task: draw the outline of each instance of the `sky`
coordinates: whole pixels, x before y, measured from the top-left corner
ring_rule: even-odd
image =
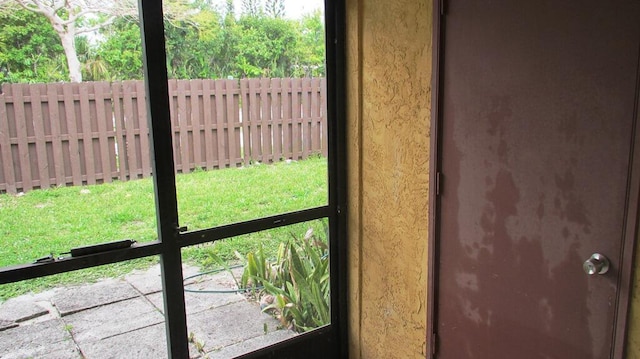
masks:
[[[324,10],[324,0],[284,0],[285,4],[286,17],[294,19],[300,18],[301,16],[310,12],[316,9]],[[240,13],[241,9],[242,0],[234,0],[235,4],[236,13]],[[220,2],[224,4],[224,0]]]

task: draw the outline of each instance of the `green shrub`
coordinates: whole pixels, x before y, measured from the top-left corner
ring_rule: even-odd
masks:
[[[245,263],[245,269],[241,281],[242,288],[252,288],[259,293],[263,300],[267,299],[263,311],[273,313],[280,321],[283,326],[301,333],[330,323],[330,284],[328,246],[326,236],[321,237],[314,234],[313,229],[309,229],[303,238],[299,238],[292,234],[289,240],[280,244],[275,259],[271,261],[265,257],[262,246],[255,252],[250,252],[245,257],[238,255]]]

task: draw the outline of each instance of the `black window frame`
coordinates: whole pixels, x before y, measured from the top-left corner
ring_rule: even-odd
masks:
[[[82,256],[60,259],[53,262],[26,264],[0,268],[0,285],[144,257],[159,256],[161,265],[168,353],[169,358],[189,358],[184,296],[181,249],[193,245],[215,241],[239,235],[325,218],[329,221],[331,292],[331,324],[285,341],[242,356],[241,358],[348,358],[347,327],[347,293],[346,190],[346,88],[345,7],[344,0],[325,0],[326,67],[327,87],[328,149],[328,172],[329,192],[328,205],[190,232],[181,231],[178,219],[178,214],[170,117],[162,0],[139,0],[149,123],[158,234],[158,240],[137,244],[132,247]]]

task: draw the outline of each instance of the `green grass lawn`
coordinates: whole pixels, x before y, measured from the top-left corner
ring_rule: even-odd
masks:
[[[33,262],[37,258],[51,254],[58,256],[74,247],[123,239],[131,239],[141,242],[157,239],[153,182],[149,179],[81,187],[68,187],[32,191],[20,196],[0,194],[0,267]],[[181,174],[177,176],[178,201],[180,224],[194,230],[323,205],[327,204],[327,163],[325,158],[311,158],[303,161],[283,162],[272,165],[254,165],[249,167]],[[316,221],[233,238],[184,249],[183,254],[186,261],[198,265],[214,265],[214,258],[232,262],[236,250],[243,254],[256,249],[259,242],[268,251],[293,233],[303,235],[308,226],[321,228],[322,224]],[[56,285],[92,281],[105,276],[117,276],[157,262],[157,257],[152,257],[0,286],[0,300],[30,291],[37,291]]]

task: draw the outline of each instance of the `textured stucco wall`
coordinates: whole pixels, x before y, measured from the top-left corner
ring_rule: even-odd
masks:
[[[348,42],[348,123],[350,250],[350,349],[352,358],[424,358],[426,347],[426,324],[429,154],[432,10],[430,0],[401,0],[395,1],[347,0]]]

